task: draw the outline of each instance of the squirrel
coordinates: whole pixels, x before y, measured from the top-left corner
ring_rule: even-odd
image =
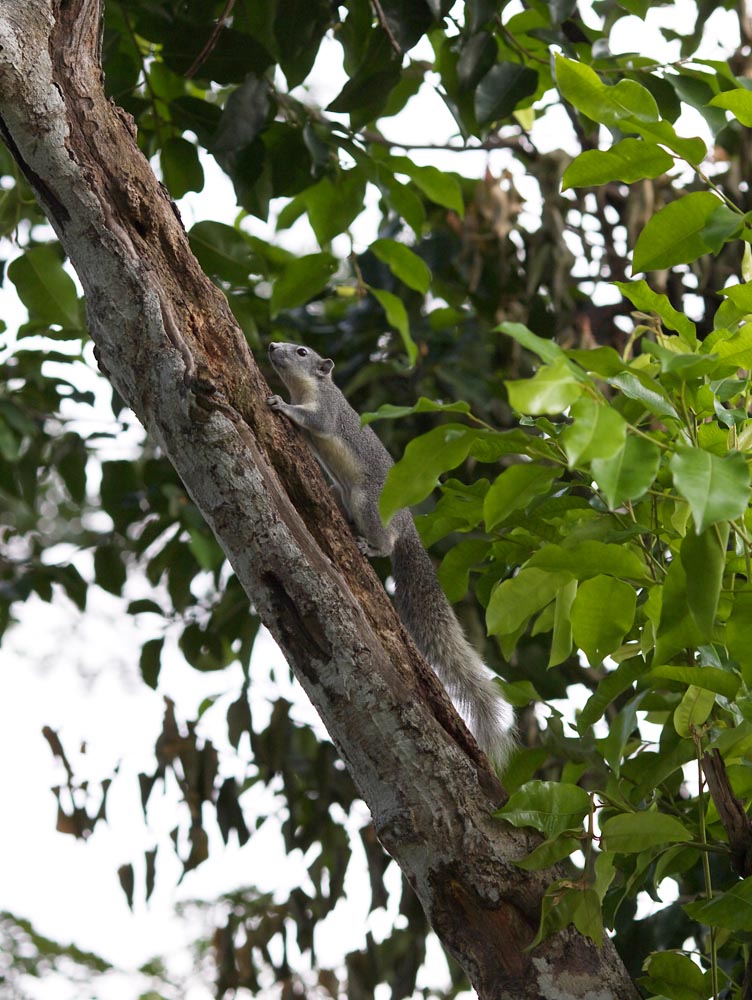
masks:
[[[334,362],[301,345],[271,342],[268,348],[270,362],[291,395],[289,404],[276,394],[268,398],[268,405],[301,427],[319,462],[332,481],[339,504],[359,534],[358,545],[367,556],[391,556],[392,574],[396,585],[395,604],[401,619],[424,657],[433,668],[480,745],[498,767],[503,767],[514,744],[513,709],[504,699],[477,651],[470,645],[440,585],[432,563],[420,540],[410,509],[402,508],[384,527],[379,512],[379,497],[393,460],[370,426],[362,426],[358,415],[331,378]]]

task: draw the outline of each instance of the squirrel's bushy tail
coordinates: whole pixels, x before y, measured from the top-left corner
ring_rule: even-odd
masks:
[[[395,603],[399,614],[419,649],[434,670],[481,747],[498,766],[503,766],[515,743],[513,711],[493,682],[488,669],[477,652],[468,641],[463,630],[442,590],[430,559],[422,545],[411,517],[400,532],[391,554],[392,570],[396,585]]]

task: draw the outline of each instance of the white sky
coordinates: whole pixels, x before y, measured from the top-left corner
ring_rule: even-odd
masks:
[[[167,650],[157,693],[146,689],[138,675],[138,656],[145,633],[119,609],[117,600],[91,589],[89,611],[83,616],[61,595],[51,607],[35,599],[16,609],[21,623],[11,630],[0,652],[0,793],[7,813],[0,834],[0,907],[30,919],[39,932],[99,953],[127,972],[155,955],[174,956],[177,968],[185,968],[185,926],[173,917],[174,901],[199,897],[212,898],[220,892],[251,883],[268,892],[306,883],[306,864],[301,857],[283,857],[277,823],[270,819],[241,851],[233,838],[226,849],[216,835],[211,859],[176,886],[181,870],[167,833],[174,824],[174,792],[163,799],[157,788],[151,796],[151,830],[141,823],[137,773],[153,770],[152,747],[161,727],[164,693],[176,699],[179,719],[192,718],[205,696],[220,695],[218,703],[203,716],[199,732],[214,741],[227,764],[236,756],[226,743],[225,711],[242,684],[239,667],[216,674],[200,674],[183,663],[172,647]],[[55,832],[57,805],[49,787],[65,780],[40,732],[44,724],[58,730],[79,778],[87,774],[95,784],[120,763],[120,773],[110,792],[107,824],[100,824],[87,844]],[[366,926],[379,937],[391,922],[378,912],[365,924],[369,891],[352,861],[347,904],[340,905],[316,943],[321,964],[335,963],[346,951],[362,945]],[[254,721],[263,720],[271,699],[281,694],[295,702],[295,717],[318,723],[270,639],[263,635],[254,654],[254,675],[260,679],[272,674],[276,682],[260,681],[251,687]],[[657,23],[686,25],[695,15],[691,2],[651,10],[649,29],[634,17],[621,20],[615,38],[624,51],[636,49],[659,60],[677,57],[657,31]],[[412,143],[448,141],[456,126],[438,96],[424,85],[420,113],[413,111],[383,126],[388,137]],[[232,223],[238,213],[230,183],[208,158],[206,192],[185,197],[180,206],[187,226],[204,217]],[[496,174],[513,163],[505,151],[462,153],[415,151],[414,160],[481,176],[488,166]],[[312,97],[324,106],[338,93],[343,78],[333,67],[340,58],[339,46],[328,42],[313,75]],[[145,985],[126,975],[110,977],[97,994],[100,1000],[131,1000]],[[705,56],[721,58],[720,42],[734,17],[718,10],[708,26]],[[299,253],[317,249],[311,229],[303,219],[278,239]],[[143,852],[158,844],[156,889],[148,907],[143,903]],[[541,147],[568,146],[568,126],[549,117],[535,138]],[[136,911],[131,915],[117,879],[117,867],[128,861],[136,866]],[[34,994],[43,1000],[79,1000],[76,986],[48,979]],[[19,309],[8,282],[0,292],[0,314],[11,327]],[[356,249],[362,249],[375,236],[372,217],[366,216],[355,224]],[[250,219],[245,225],[266,239],[276,238],[272,227]],[[532,202],[537,198],[536,186],[522,177],[516,183]],[[195,987],[184,1000],[209,1000],[210,988]],[[430,964],[439,982],[444,976],[443,958],[437,953]],[[678,127],[685,135],[697,132],[701,125],[690,117]],[[254,816],[254,791],[243,799],[249,826]],[[85,758],[75,752],[82,739],[89,744]]]

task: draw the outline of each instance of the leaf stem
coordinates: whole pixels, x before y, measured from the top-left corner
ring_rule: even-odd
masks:
[[[693,730],[693,736],[696,748],[698,771],[698,813],[700,840],[704,849],[701,855],[706,899],[712,899],[712,885],[706,832],[703,787],[705,782],[702,766],[702,756],[701,735]],[[713,1000],[717,1000],[719,991],[716,931],[714,927],[709,927],[711,978]]]

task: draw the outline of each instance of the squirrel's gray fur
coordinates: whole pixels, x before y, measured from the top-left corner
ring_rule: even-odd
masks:
[[[302,345],[270,343],[269,360],[290,393],[290,404],[277,395],[269,397],[268,404],[301,427],[321,465],[332,479],[341,505],[356,529],[362,551],[371,556],[390,555],[396,588],[395,603],[401,618],[421,652],[437,674],[483,750],[501,767],[514,744],[512,709],[503,698],[476,650],[470,645],[438,581],[431,560],[422,545],[409,509],[399,510],[385,528],[379,515],[379,498],[387,473],[394,462],[370,426],[361,427],[360,418],[330,377],[335,364]]]

